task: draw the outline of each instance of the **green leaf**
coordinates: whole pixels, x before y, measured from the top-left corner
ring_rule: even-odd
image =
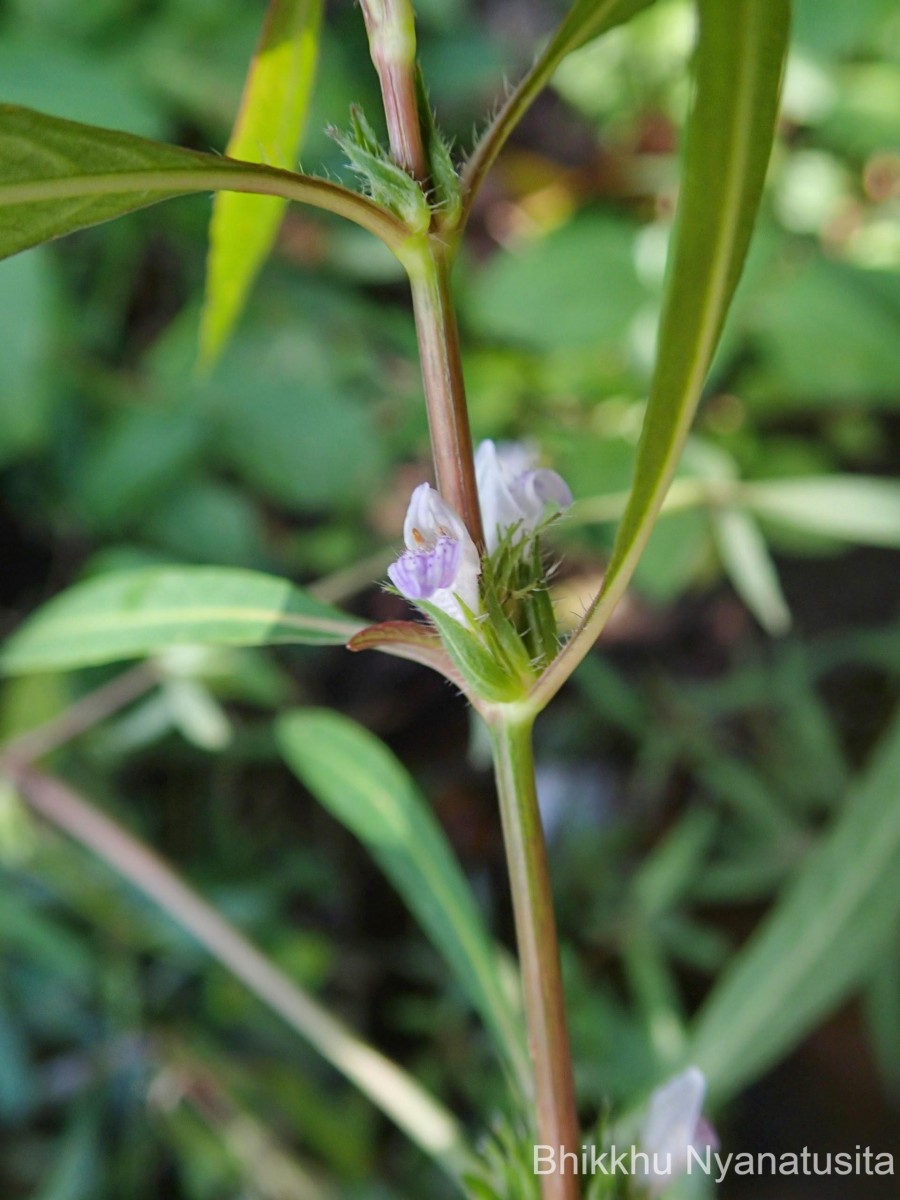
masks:
[[[3,331],[3,364],[0,373],[0,467],[40,447],[48,437],[56,393],[53,387],[53,372],[50,364],[58,302],[56,283],[50,260],[44,254],[37,254],[0,265],[0,327]]]
[[[263,517],[248,495],[241,488],[201,478],[173,486],[169,494],[159,499],[146,513],[141,529],[144,537],[178,560],[190,563],[240,567],[256,567],[265,561],[266,532]]]
[[[34,1067],[30,1061],[28,1031],[18,1012],[12,1011],[4,991],[0,991],[0,1118],[11,1125],[23,1113],[28,1111],[34,1098],[36,1080]]]
[[[322,0],[271,0],[261,38],[249,71],[239,113],[226,150],[227,157],[289,169],[295,165],[308,112],[317,59]],[[207,365],[216,359],[238,318],[250,288],[273,245],[286,208],[284,198],[220,193],[213,200],[206,292],[200,335],[202,361]]]
[[[93,1101],[86,1105],[80,1105],[55,1150],[46,1175],[35,1195],[35,1200],[87,1200],[99,1191],[102,1179],[101,1122],[99,1105]]]
[[[444,835],[408,774],[380,741],[346,717],[330,711],[317,709],[289,712],[278,721],[277,736],[286,762],[319,801],[363,842],[408,905],[437,950],[442,954],[476,1011],[480,1014],[513,1076],[526,1087],[529,1076],[521,1021],[498,969],[498,953],[486,931],[469,886]]]
[[[492,258],[476,277],[470,301],[470,321],[480,334],[513,340],[544,351],[571,351],[589,347],[622,367],[626,366],[628,331],[641,306],[646,304],[651,296],[639,281],[635,266],[634,239],[636,228],[633,224],[607,215],[584,214],[557,231],[512,251]]]
[[[774,910],[733,961],[698,1016],[687,1058],[705,1071],[712,1091],[720,1097],[728,1097],[775,1062],[822,1019],[869,973],[894,932],[900,912],[900,803],[900,723],[897,719],[833,827]]]
[[[900,482],[885,478],[835,475],[749,483],[741,487],[741,499],[759,515],[777,523],[828,537],[838,537],[853,542],[900,549]]]
[[[888,953],[877,966],[869,983],[865,997],[865,1014],[870,1044],[875,1054],[884,1084],[893,1098],[900,1098],[900,942],[893,948],[889,947]]]
[[[655,0],[577,0],[555,33],[544,54],[557,64],[569,53],[618,25],[629,20],[638,13],[652,4]]]
[[[80,583],[50,601],[13,634],[0,653],[0,669],[10,673],[69,668],[145,656],[177,643],[249,646],[292,643],[324,645],[345,643],[362,625],[339,611],[308,596],[286,580],[241,569],[148,567],[106,575]]]
[[[897,379],[900,372],[900,339],[895,335],[900,314],[900,279],[896,271],[855,266],[822,256],[777,270],[743,307],[754,349],[753,359],[737,377],[741,396],[757,411],[832,407],[895,406],[897,402]]]
[[[244,163],[151,141],[125,133],[84,125],[10,105],[0,105],[0,259],[45,241],[116,217],[176,195],[222,190],[281,196],[335,211],[363,225],[395,247],[405,238],[405,227],[370,202],[338,185],[266,166]]]
[[[736,0],[724,6],[719,0],[699,0],[700,32],[696,55],[696,91],[687,130],[681,193],[659,335],[657,362],[628,505],[619,530],[603,592],[609,594],[621,573],[629,575],[646,541],[673,476],[746,254],[770,156],[787,40],[789,12],[788,0]]]
[[[829,57],[845,60],[864,46],[878,20],[896,9],[893,0],[858,0],[850,6],[842,0],[794,0],[795,8],[796,42],[818,62]]]
[[[90,45],[73,36],[63,27],[65,8],[74,13],[75,7],[67,4],[53,8],[32,9],[28,22],[5,17],[0,48],[0,76],[3,101],[27,107],[45,108],[67,114],[71,120],[123,129],[150,138],[161,136],[168,124],[166,106],[161,102],[156,87],[147,89],[145,72],[137,64],[135,51],[142,38],[102,36]],[[76,8],[82,13],[96,7],[87,3]]]
[[[759,526],[752,515],[738,508],[727,507],[712,511],[713,530],[723,565],[737,593],[765,630],[774,635],[785,634],[790,627],[791,617],[781,586],[777,571]]]
[[[620,524],[604,585],[567,647],[546,672],[534,691],[535,702],[545,703],[595,641],[626,588],[655,523],[683,448],[748,248],[772,144],[788,38],[790,0],[699,0],[699,37],[695,57],[695,90],[686,135],[681,191],[665,290],[656,365],[627,508]]]

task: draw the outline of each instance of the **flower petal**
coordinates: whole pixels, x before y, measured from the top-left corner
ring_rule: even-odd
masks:
[[[404,537],[407,549],[388,569],[388,576],[399,592],[412,601],[429,601],[458,620],[465,621],[465,615],[457,597],[477,616],[481,610],[478,580],[481,567],[478,551],[462,520],[431,485],[423,483],[413,491],[404,525]]]
[[[404,540],[408,549],[413,551],[433,547],[440,537],[451,537],[462,543],[469,538],[465,525],[457,514],[429,484],[423,483],[413,491],[404,523]]]
[[[652,1094],[643,1128],[642,1147],[649,1152],[674,1153],[682,1149],[686,1156],[687,1148],[693,1141],[701,1114],[707,1084],[703,1074],[697,1067],[689,1067],[683,1072],[655,1090]]]
[[[441,536],[431,549],[407,550],[388,569],[388,574],[395,586],[409,599],[429,599],[438,591],[452,586],[456,577],[461,557],[460,543],[449,537]]]
[[[533,534],[543,519],[549,505],[564,509],[572,503],[572,495],[567,485],[556,472],[536,466],[536,455],[521,443],[509,442],[498,445],[486,439],[479,447],[475,457],[476,475],[487,549],[492,554],[509,530],[518,526],[517,540],[523,540]]]

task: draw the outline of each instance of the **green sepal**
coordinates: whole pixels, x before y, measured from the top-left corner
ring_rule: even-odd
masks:
[[[530,568],[530,579],[540,581],[532,584],[523,601],[526,637],[534,664],[542,668],[554,658],[559,648],[559,640],[556,617],[547,583],[548,574],[542,562],[539,542],[535,537],[532,548],[532,560]]]
[[[418,605],[433,621],[452,660],[474,695],[487,701],[503,703],[519,700],[525,695],[534,677],[529,673],[524,678],[512,668],[509,663],[491,652],[483,635],[491,636],[490,616],[482,623],[477,624],[477,618],[468,613],[472,628],[468,628],[462,623],[435,606],[424,601],[416,601]]]
[[[352,135],[359,147],[375,158],[386,158],[386,153],[380,142],[374,129],[368,121],[361,107],[357,105],[351,105],[350,110],[351,129]]]
[[[429,174],[433,190],[433,207],[440,212],[445,223],[452,228],[457,224],[462,212],[462,199],[460,179],[452,159],[449,145],[437,126],[426,88],[421,68],[416,69],[416,85],[420,122]]]
[[[532,675],[532,654],[524,641],[513,615],[509,613],[501,598],[502,594],[486,563],[482,573],[481,592],[488,613],[487,636],[492,645],[494,655],[503,662],[512,674],[525,678]]]
[[[353,171],[363,179],[371,199],[401,218],[413,233],[425,233],[431,224],[431,210],[421,186],[398,165],[391,161],[359,106],[351,106],[349,131],[343,132],[331,127],[329,134],[344,152]]]
[[[556,620],[547,584],[547,572],[541,558],[539,535],[559,514],[551,514],[526,541],[530,544],[530,552],[524,543],[519,523],[507,529],[495,551],[484,561],[481,579],[481,592],[500,647],[510,659],[512,669],[523,675],[539,671],[556,656],[559,649],[559,640]]]

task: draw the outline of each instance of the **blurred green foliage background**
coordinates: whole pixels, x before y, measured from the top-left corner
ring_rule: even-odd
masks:
[[[793,870],[888,726],[900,672],[900,502],[863,478],[897,475],[900,447],[900,11],[892,0],[798,0],[782,125],[759,229],[682,475],[699,483],[698,500],[661,521],[618,621],[538,731],[582,1100],[588,1112],[652,1075],[653,1059]],[[427,432],[405,286],[388,253],[361,232],[294,208],[225,359],[207,379],[194,370],[209,201],[201,198],[165,204],[0,264],[0,621],[4,630],[75,578],[117,564],[166,561],[254,566],[328,587],[373,620],[403,615],[403,606],[374,587],[398,535],[409,489],[427,473]],[[302,1198],[294,1160],[310,1161],[345,1197],[440,1196],[418,1158],[254,1001],[106,871],[28,819],[12,795],[1,796],[0,1193],[43,1200]],[[510,936],[499,836],[485,761],[462,708],[437,679],[398,661],[299,651],[171,657],[165,688],[57,757],[64,772],[147,837],[279,961],[476,1121],[490,1116],[503,1094],[460,998],[364,854],[277,765],[269,717],[286,700],[337,704],[392,743],[431,797],[498,929]],[[534,438],[585,505],[558,534],[560,607],[577,612],[599,574],[630,471],[652,357],[691,41],[690,9],[679,0],[661,0],[639,20],[569,58],[502,158],[480,201],[457,286],[475,436]],[[0,4],[0,100],[205,149],[224,147],[265,6],[228,0],[7,0]],[[885,957],[863,994],[721,1119],[731,1147],[889,1145],[900,1101],[900,953]],[[419,7],[423,61],[438,115],[461,149],[552,22],[548,5],[422,1]],[[357,10],[331,3],[303,169],[342,174],[338,149],[323,133],[359,101],[374,120],[378,95]],[[862,480],[854,490],[810,493],[792,520],[748,509],[738,532],[724,523],[703,488],[838,474]],[[0,700],[2,735],[32,726],[108,676],[98,671],[6,682]],[[750,1180],[734,1196],[797,1198],[810,1192]],[[862,1179],[857,1197],[893,1195]],[[778,574],[756,539],[758,516]]]

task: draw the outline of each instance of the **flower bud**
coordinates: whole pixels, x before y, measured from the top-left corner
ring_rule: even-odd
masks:
[[[655,1090],[651,1095],[640,1139],[640,1149],[648,1155],[650,1168],[644,1178],[644,1184],[650,1196],[659,1196],[687,1169],[691,1148],[701,1154],[708,1146],[718,1149],[718,1140],[714,1131],[701,1114],[706,1091],[706,1079],[697,1067],[690,1067]]]
[[[558,473],[536,466],[536,456],[521,443],[512,442],[496,444],[489,439],[480,444],[475,457],[476,476],[487,550],[492,554],[510,530],[515,530],[513,537],[516,542],[529,539],[554,507],[561,511],[572,504],[572,492]]]

